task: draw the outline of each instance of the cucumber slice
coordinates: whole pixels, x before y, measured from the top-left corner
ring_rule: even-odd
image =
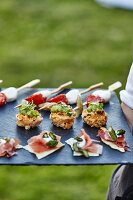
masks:
[[[111,127],[109,127],[108,130],[108,132],[113,141],[116,141],[117,140],[117,136],[114,129]]]

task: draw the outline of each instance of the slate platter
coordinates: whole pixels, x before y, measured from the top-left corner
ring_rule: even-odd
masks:
[[[130,131],[125,118],[121,109],[119,101],[115,93],[113,93],[110,102],[105,105],[105,110],[108,114],[108,118],[107,127],[112,125],[114,129],[122,129],[126,130],[126,140],[130,147],[131,151],[129,152],[122,153],[116,150],[111,149],[108,145],[103,144],[103,153],[101,156],[97,157],[83,158],[85,157],[73,157],[71,149],[66,143],[65,147],[59,150],[45,158],[38,160],[35,155],[30,153],[24,149],[18,150],[18,155],[14,156],[11,158],[0,158],[0,165],[99,165],[122,164],[133,164],[133,137]],[[43,89],[34,89],[30,90],[28,89],[21,93],[20,94],[18,100],[15,102],[6,104],[5,106],[0,108],[0,137],[15,137],[20,139],[22,145],[26,145],[29,138],[35,135],[38,135],[41,131],[45,130],[49,130],[54,132],[58,135],[62,136],[62,142],[65,143],[65,141],[71,137],[73,137],[79,133],[80,133],[81,128],[84,128],[91,138],[99,140],[97,133],[98,129],[94,128],[90,128],[88,125],[84,124],[81,117],[77,118],[75,122],[73,127],[69,130],[65,130],[56,127],[52,125],[49,119],[49,112],[41,112],[44,119],[38,128],[27,130],[16,126],[15,117],[17,110],[13,108],[21,102],[21,100],[37,91]],[[82,97],[84,101],[87,94]],[[62,92],[65,93],[70,90],[66,90]]]

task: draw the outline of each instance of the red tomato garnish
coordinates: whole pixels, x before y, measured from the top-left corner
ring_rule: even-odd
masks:
[[[0,106],[2,106],[6,104],[7,99],[5,95],[5,94],[0,92]]]
[[[46,102],[46,97],[42,97],[44,96],[41,94],[34,94],[30,96],[25,99],[26,100],[31,103],[33,103],[38,106],[38,105]]]
[[[53,102],[58,103],[65,102],[63,103],[68,104],[68,101],[65,94],[61,94],[57,96],[48,100],[48,102],[52,103]]]

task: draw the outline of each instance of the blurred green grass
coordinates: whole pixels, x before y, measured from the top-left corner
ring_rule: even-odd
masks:
[[[17,87],[26,82],[35,78],[40,78],[41,82],[40,87],[55,87],[64,82],[70,80],[74,81],[73,87],[87,87],[91,84],[98,82],[104,81],[106,87],[118,79],[125,85],[127,74],[133,58],[133,24],[132,20],[133,16],[132,12],[116,9],[106,9],[99,6],[92,0],[5,0],[0,2],[0,79],[4,80],[3,87],[15,86]],[[68,200],[72,199],[93,200],[104,200],[110,176],[115,166],[95,166],[73,167],[4,167],[3,165],[0,169],[0,199],[5,200],[37,200],[45,199],[50,200],[55,199]]]
[[[1,167],[0,172],[0,199],[5,200],[41,200],[45,199],[50,200],[56,199],[71,200],[83,199],[84,200],[101,200],[105,199],[105,192],[107,189],[107,184],[111,173],[112,167],[102,166],[90,166],[64,167],[60,166],[44,167],[35,167],[37,166],[31,167]]]

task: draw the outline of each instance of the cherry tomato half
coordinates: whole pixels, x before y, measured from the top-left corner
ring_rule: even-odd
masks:
[[[4,93],[0,92],[0,106],[2,106],[6,104],[7,100],[7,99]]]
[[[34,94],[30,96],[25,99],[26,100],[31,103],[33,103],[38,106],[38,105],[46,102],[46,97],[42,97],[44,96],[41,94]]]
[[[48,102],[52,103],[51,102],[59,103],[63,102],[65,102],[63,103],[68,104],[68,101],[65,94],[61,94],[57,96],[48,100]]]

